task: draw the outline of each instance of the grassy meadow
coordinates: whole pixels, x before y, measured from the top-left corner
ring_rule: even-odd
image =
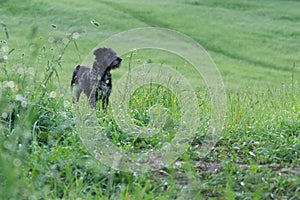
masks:
[[[300,26],[299,1],[291,0],[237,1],[207,0],[97,1],[89,0],[33,1],[0,0],[0,199],[189,199],[299,199],[300,193]],[[86,57],[98,44],[111,36],[131,29],[145,27],[157,27],[171,29],[184,34],[196,41],[207,51],[218,68],[223,80],[226,92],[226,112],[220,140],[205,157],[199,155],[199,149],[209,129],[212,111],[210,93],[204,84],[196,85],[190,80],[198,99],[200,125],[194,138],[190,141],[185,153],[169,166],[147,173],[132,173],[113,169],[94,157],[93,153],[82,142],[75,120],[75,110],[71,100],[70,81],[75,66],[85,61]],[[154,149],[161,149],[163,144],[171,141],[178,133],[181,106],[174,95],[167,88],[154,85],[150,85],[138,89],[132,96],[130,103],[130,115],[138,126],[148,126],[150,119],[150,107],[159,103],[167,109],[167,116],[162,132],[147,138],[141,138],[132,136],[119,128],[109,108],[108,115],[97,109],[95,119],[110,141],[118,148],[128,152],[150,151]],[[188,77],[193,77],[193,72],[189,71],[189,64],[184,60],[164,52],[159,54],[150,50],[140,50],[120,56],[124,59],[121,68],[112,73],[115,82],[132,67],[146,63],[162,63],[170,65]]]

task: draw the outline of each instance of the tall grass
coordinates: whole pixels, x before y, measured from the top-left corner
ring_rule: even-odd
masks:
[[[77,34],[64,34],[71,31],[57,20],[51,27],[45,13],[52,12],[53,16],[74,25],[76,32],[80,32],[77,24],[88,23],[94,16],[93,12],[87,13],[82,2],[77,2],[73,19],[68,21],[63,2],[57,3],[55,10],[49,3],[18,3],[7,1],[0,9],[4,10],[8,17],[1,15],[5,21],[11,16],[21,17],[12,22],[16,27],[0,24],[3,31],[0,46],[0,199],[127,199],[173,199],[177,198],[214,199],[298,199],[300,195],[300,142],[300,122],[299,63],[295,62],[298,49],[293,41],[297,38],[297,26],[291,25],[298,16],[297,6],[291,1],[284,4],[279,0],[273,3],[247,2],[190,1],[180,2],[166,1],[169,10],[160,4],[146,3],[142,11],[136,8],[144,2],[99,3],[104,14],[100,22],[101,31],[108,30],[102,34],[109,35],[113,32],[147,24],[155,26],[172,27],[191,35],[212,52],[217,63],[223,63],[221,71],[227,83],[242,84],[242,88],[227,87],[228,108],[221,138],[211,152],[203,158],[198,155],[199,149],[210,125],[210,97],[208,91],[202,88],[196,91],[198,99],[200,116],[200,127],[186,152],[168,167],[142,174],[124,172],[112,169],[95,158],[85,147],[79,137],[75,126],[74,112],[69,91],[69,63],[81,60],[82,49],[88,49],[87,41],[78,44],[75,39]],[[166,88],[153,84],[138,89],[132,96],[130,103],[131,116],[138,126],[145,126],[150,122],[149,109],[158,102],[166,108],[168,116],[163,128],[170,135],[160,134],[147,138],[132,137],[127,133],[119,129],[110,111],[107,115],[101,111],[97,112],[97,120],[109,139],[122,150],[135,152],[161,148],[162,144],[171,140],[174,136],[180,120],[180,105],[174,95]],[[33,26],[25,38],[28,44],[24,45],[24,30],[28,21],[32,21],[32,14],[41,17],[38,25]],[[267,84],[267,80],[272,82],[270,87],[259,86],[260,90],[252,89],[256,86],[247,85],[243,76],[259,79],[253,83]],[[99,35],[98,29],[87,36],[96,35],[88,39],[92,44]],[[94,1],[84,1],[90,6],[99,11]],[[48,24],[51,30],[49,35],[38,30],[48,30],[44,24]],[[238,19],[245,19],[246,24],[237,24]],[[271,21],[275,19],[276,23],[262,23]],[[65,57],[68,52],[72,52],[71,56]],[[285,67],[287,62],[294,66]],[[277,85],[277,78],[283,84]],[[203,35],[193,35],[199,31]],[[131,68],[125,64],[122,68]],[[284,8],[291,8],[287,13]],[[287,22],[283,27],[281,21]],[[192,20],[196,16],[198,21]],[[227,25],[230,20],[232,26]],[[148,59],[145,55],[141,59]]]
[[[41,76],[37,77],[33,70],[10,61],[10,54],[7,60],[1,62],[1,82],[1,151],[0,155],[1,177],[1,198],[69,198],[130,199],[153,198],[168,199],[178,198],[188,195],[199,198],[221,197],[232,198],[283,198],[296,199],[299,194],[299,178],[300,148],[299,144],[300,124],[299,115],[300,111],[298,85],[291,74],[291,82],[283,84],[281,88],[269,89],[259,93],[251,91],[237,92],[228,92],[228,111],[221,139],[212,152],[204,158],[197,158],[197,152],[209,123],[209,103],[210,98],[207,91],[198,91],[199,108],[201,112],[201,126],[199,132],[191,143],[190,149],[171,166],[159,171],[142,174],[132,174],[113,170],[97,161],[83,146],[78,136],[75,128],[70,97],[62,95],[63,88],[59,81],[59,76],[61,68],[60,62],[63,57],[63,52],[73,40],[59,47],[62,51],[54,52],[42,46],[38,51],[37,60],[38,65],[44,62],[45,69]],[[102,111],[98,113],[99,124],[107,131],[107,135],[118,147],[129,151],[133,148],[137,151],[144,149],[158,148],[165,136],[166,142],[171,140],[178,124],[180,106],[177,102],[176,97],[165,88],[153,84],[139,89],[133,95],[130,102],[131,115],[136,121],[137,125],[147,125],[149,121],[149,108],[159,102],[168,109],[169,118],[164,128],[172,133],[171,135],[159,135],[145,139],[131,138],[119,129],[110,115],[105,116]]]

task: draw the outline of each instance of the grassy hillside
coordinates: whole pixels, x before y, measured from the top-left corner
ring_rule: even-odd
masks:
[[[16,49],[14,54],[19,55],[24,52],[29,56],[34,44],[38,50],[43,45],[47,45],[46,51],[51,47],[50,41],[61,41],[69,33],[77,32],[81,35],[77,41],[78,51],[72,46],[68,48],[63,60],[63,78],[67,77],[75,65],[81,62],[84,56],[101,41],[116,33],[134,28],[152,26],[169,28],[185,34],[191,37],[204,47],[212,56],[223,76],[227,87],[242,86],[257,87],[264,86],[279,87],[282,82],[290,82],[293,64],[299,62],[299,44],[295,41],[299,41],[299,15],[297,9],[297,2],[291,1],[269,1],[263,2],[229,1],[222,3],[215,1],[164,1],[164,3],[143,1],[135,2],[122,1],[115,3],[108,1],[95,2],[91,1],[77,2],[73,4],[63,1],[58,3],[25,1],[17,3],[13,1],[2,1],[2,23],[7,24],[10,37],[9,46]],[[91,24],[92,19],[100,25]],[[2,39],[7,39],[2,31]]]
[[[30,1],[0,0],[0,183],[0,199],[25,199],[29,198],[62,199],[173,199],[177,198],[232,199],[298,199],[300,195],[300,100],[299,86],[300,74],[300,17],[298,1],[273,0],[259,1],[184,0],[120,1]],[[150,153],[154,150],[162,150],[164,145],[180,135],[182,101],[165,87],[151,85],[140,88],[131,96],[129,116],[139,128],[150,124],[153,116],[159,116],[157,123],[161,125],[160,120],[164,121],[162,129],[156,134],[146,138],[134,136],[123,130],[118,124],[111,109],[105,115],[101,110],[96,112],[92,123],[88,121],[80,125],[76,120],[89,114],[87,109],[78,114],[71,102],[70,79],[75,66],[86,61],[87,56],[101,42],[120,32],[143,27],[167,28],[184,34],[200,44],[209,54],[219,70],[225,85],[227,102],[221,136],[217,143],[206,156],[200,155],[201,147],[213,121],[214,111],[209,90],[204,87],[202,80],[198,80],[187,61],[169,53],[152,50],[140,50],[122,55],[123,63],[120,70],[112,73],[115,82],[127,72],[144,63],[168,64],[190,80],[198,100],[199,126],[194,137],[189,142],[185,153],[178,155],[177,160],[159,170],[143,173],[115,170],[105,164],[105,159],[96,159],[90,147],[94,145],[102,144],[95,135],[91,146],[84,142],[91,130],[83,127],[88,124],[97,126],[96,130],[101,130],[113,146],[126,152],[131,156],[138,152]],[[166,115],[156,111],[158,103],[165,107]]]

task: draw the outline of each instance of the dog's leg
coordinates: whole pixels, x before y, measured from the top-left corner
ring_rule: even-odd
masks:
[[[89,97],[89,101],[90,105],[94,108],[96,108],[97,103],[98,99],[97,95],[98,97],[98,88],[94,86]]]
[[[109,102],[110,92],[111,94],[112,84],[111,75],[109,71],[106,71],[102,77],[101,80],[102,85],[101,90],[102,107],[103,110],[106,110],[108,106]]]
[[[109,99],[111,91],[111,85],[107,85],[106,88],[106,95],[107,96],[103,97],[102,102],[102,107],[105,111],[107,108],[109,103]]]
[[[96,107],[97,103],[96,98],[95,100],[95,96],[94,98],[92,94],[89,100],[90,105],[94,108]]]
[[[105,110],[107,109],[109,99],[107,97],[103,99],[102,100],[102,109]]]
[[[71,88],[72,92],[72,99],[73,103],[75,103],[79,101],[80,96],[81,92],[77,85],[73,85]]]

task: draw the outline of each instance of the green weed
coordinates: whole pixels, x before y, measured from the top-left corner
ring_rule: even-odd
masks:
[[[54,2],[26,2],[5,1],[1,3],[0,50],[0,199],[78,199],[172,199],[179,198],[210,199],[298,199],[300,194],[300,146],[299,139],[300,135],[299,50],[297,43],[299,27],[296,25],[299,14],[296,1],[252,2],[221,1],[195,1],[135,2],[123,1],[116,3],[109,2],[77,1],[66,10],[66,1]],[[169,166],[156,171],[140,174],[119,171],[106,166],[89,152],[80,139],[75,126],[74,111],[69,90],[69,83],[72,70],[99,41],[115,33],[132,28],[150,25],[173,28],[190,36],[203,45],[211,54],[223,76],[227,90],[227,112],[221,138],[216,145],[204,158],[198,156],[198,152],[209,128],[211,110],[209,93],[204,86],[195,86],[198,99],[200,118],[200,127],[186,152]],[[110,112],[97,111],[97,121],[113,144],[125,151],[136,152],[162,148],[163,144],[172,140],[179,126],[181,105],[175,95],[166,88],[155,84],[150,84],[135,91],[130,100],[130,117],[134,119],[136,125],[141,127],[149,125],[152,106],[159,104],[167,110],[167,117],[161,133],[147,138],[134,137],[119,129]],[[123,69],[131,69],[135,63],[144,63],[152,59],[153,52],[131,56],[129,64],[124,62]],[[172,60],[178,70],[184,72],[187,67],[182,60]],[[161,54],[156,57],[160,63],[168,56]],[[95,16],[101,9],[101,16]],[[115,81],[120,77],[114,75]]]

